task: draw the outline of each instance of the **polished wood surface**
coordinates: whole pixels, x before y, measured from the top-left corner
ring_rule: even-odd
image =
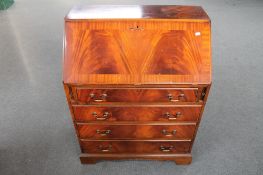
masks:
[[[192,160],[191,151],[201,119],[211,85],[211,38],[210,19],[201,7],[191,6],[142,6],[134,5],[135,6],[78,6],[72,9],[65,18],[63,76],[63,83],[70,111],[82,153],[80,159],[82,163],[95,163],[100,160],[146,159],[155,160],[171,160],[178,164],[190,164]],[[127,12],[120,15],[121,10]]]
[[[86,153],[101,153],[105,154],[118,153],[145,153],[143,154],[149,153],[158,154],[163,153],[167,154],[176,153],[188,153],[190,146],[191,142],[183,141],[172,141],[168,142],[164,141],[157,142],[149,141],[82,141],[81,143],[85,154]]]
[[[152,90],[146,89],[77,89],[76,91],[76,95],[77,99],[74,99],[77,101],[81,103],[100,102],[194,102],[199,101],[201,95],[197,88],[188,88],[184,89],[180,89],[178,90],[170,89],[161,89],[163,90],[155,89],[150,89]]]
[[[140,20],[134,19],[116,20],[112,21],[106,20],[81,20],[77,18],[66,22],[65,26],[64,51],[64,58],[63,79],[64,83],[73,84],[179,84],[183,83],[194,84],[205,84],[211,82],[211,62],[210,58],[211,54],[210,41],[210,24],[209,20],[199,22],[193,21],[187,21],[173,22],[170,20],[157,19],[153,20],[144,19]],[[180,13],[188,13],[182,7]],[[175,11],[170,7],[174,14],[180,14]],[[194,7],[188,9],[196,9]]]
[[[131,159],[140,160],[156,160],[169,161],[173,161],[178,165],[187,165],[191,163],[192,161],[192,155],[190,154],[137,154],[133,153],[127,154],[129,153],[123,154],[92,154],[82,153],[80,156],[80,160],[82,164],[93,164],[101,160],[127,160]]]
[[[84,5],[80,6],[74,6],[65,18],[65,20],[78,20],[97,19],[95,20],[102,19],[130,19],[128,18],[135,19],[167,19],[190,20],[201,20],[208,21],[209,19],[208,15],[205,12],[200,6],[191,6],[169,5],[92,5],[87,6]]]
[[[196,125],[195,124],[183,125],[175,125],[171,126],[161,125],[95,125],[81,124],[77,124],[77,128],[79,135],[80,139],[180,139],[191,140],[193,137]]]
[[[165,122],[169,121],[173,122],[186,121],[191,121],[195,122],[198,120],[201,108],[200,106],[194,107],[92,107],[74,106],[74,112],[75,120],[79,122],[100,121],[100,122],[107,121],[112,121],[110,122],[117,121],[115,122],[124,121],[157,121],[161,122],[161,121]]]
[[[207,46],[210,40],[209,31],[209,24],[203,24],[203,26],[191,29],[190,31],[184,31],[181,27],[168,29],[168,31],[160,31],[151,29],[140,31],[130,31],[129,27],[134,25],[134,21],[129,25],[127,21],[127,27],[123,26],[124,29],[117,30],[105,29],[87,29],[87,26],[82,27],[81,22],[66,24],[66,35],[65,41],[69,44],[66,44],[64,62],[64,82],[74,84],[153,84],[200,83],[198,84],[210,83],[211,80],[209,52],[210,48]],[[151,26],[159,25],[163,29],[167,24],[156,24],[152,22]],[[203,36],[195,36],[195,32],[200,32]],[[191,25],[187,23],[186,25],[195,26],[195,23]],[[145,23],[140,25],[147,27]],[[80,32],[75,34],[74,30]],[[177,43],[181,40],[185,42]]]

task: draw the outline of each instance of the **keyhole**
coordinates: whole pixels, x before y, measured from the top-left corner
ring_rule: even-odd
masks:
[[[130,27],[130,30],[143,30],[143,28],[137,25],[138,26]]]

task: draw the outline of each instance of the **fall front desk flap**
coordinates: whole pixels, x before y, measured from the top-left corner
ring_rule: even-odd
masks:
[[[181,6],[119,6],[114,6],[77,6],[71,10],[65,18],[64,47],[64,56],[63,79],[64,83],[69,84],[171,84],[211,84],[211,52],[210,19],[201,7]]]

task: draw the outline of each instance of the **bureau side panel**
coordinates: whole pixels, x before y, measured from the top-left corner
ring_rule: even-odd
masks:
[[[72,92],[71,93],[72,89],[71,86],[67,85],[63,83],[65,93],[68,105],[71,115],[73,123],[75,130],[77,136],[81,151],[82,151],[81,144],[81,142],[79,138],[79,134],[77,128],[75,121],[74,123],[75,120],[73,108],[71,104]]]
[[[199,115],[200,115],[198,121],[196,125],[196,127],[193,139],[192,138],[192,143],[190,148],[190,152],[191,152],[196,136],[198,130],[202,117],[205,107],[209,94],[210,89],[212,84],[209,84],[205,89],[203,93],[204,93],[203,100],[204,102],[202,106],[201,111]]]

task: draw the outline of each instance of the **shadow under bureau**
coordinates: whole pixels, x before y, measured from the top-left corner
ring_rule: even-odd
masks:
[[[206,102],[211,84],[211,46],[210,19],[201,7],[195,6],[186,6],[132,5],[126,6],[114,5],[112,6],[77,6],[72,9],[65,18],[64,46],[63,81],[65,92],[82,153],[80,159],[82,163],[94,163],[99,160],[141,159],[160,160],[171,160],[179,164],[190,164],[192,159],[191,150]]]

